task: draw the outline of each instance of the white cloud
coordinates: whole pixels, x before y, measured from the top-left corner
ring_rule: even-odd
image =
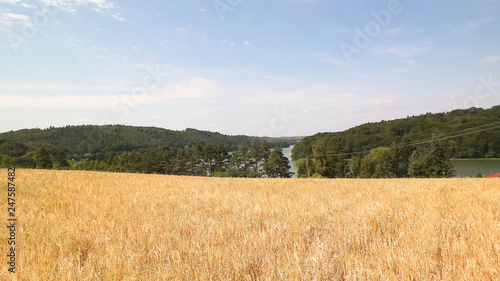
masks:
[[[400,47],[393,47],[381,51],[380,53],[385,53],[394,55],[400,57],[412,57],[421,53],[424,53],[429,51],[433,49],[430,47],[406,47],[408,48]]]
[[[418,66],[414,60],[404,60],[405,66],[400,68],[397,68],[393,70],[391,71],[395,73],[407,72],[411,70],[416,69]]]
[[[31,5],[24,2],[23,3],[22,1],[21,6],[25,8],[29,8],[34,9],[38,7],[35,5]]]
[[[329,57],[324,59],[325,62],[333,64],[340,67],[346,67],[346,64],[336,59]]]
[[[105,0],[56,0],[58,1],[50,0],[40,0],[40,2],[49,7],[55,7],[63,11],[76,13],[80,8],[85,7],[97,12],[122,22],[126,19],[118,13],[112,13],[112,9],[114,8],[114,4]],[[5,13],[0,14],[0,27],[10,26],[21,23],[21,24],[26,25],[32,25],[30,17],[23,15],[9,13]],[[20,4],[23,8],[33,9],[38,7],[35,5],[26,3],[21,0],[0,0],[0,3],[6,3],[16,5]]]
[[[23,1],[21,0],[0,0],[0,3],[5,3],[12,4],[16,5],[17,3]]]
[[[105,109],[109,109],[112,103],[120,97],[116,96],[54,96],[50,97],[26,96],[8,94],[0,95],[0,99],[9,101],[11,108],[34,108],[57,109],[66,108],[73,109],[82,108]],[[5,108],[9,107],[8,104],[4,104],[0,104],[0,108]]]
[[[352,34],[352,30],[348,28],[339,26],[329,26],[331,27],[327,27],[322,30],[323,33],[340,34]]]
[[[111,15],[111,17],[121,22],[125,21],[125,18],[121,16],[121,15],[117,13],[118,14],[115,14]]]
[[[29,21],[31,18],[29,16],[20,14],[6,13],[8,14],[4,14],[5,17],[16,20],[23,21]]]
[[[0,83],[0,92],[18,92],[49,91],[53,92],[58,91],[78,91],[101,92],[115,92],[124,91],[127,89],[124,84],[120,87],[118,86],[79,84],[64,84],[56,83],[52,84],[32,83],[28,84],[20,83]]]
[[[60,0],[56,1],[52,0],[39,0],[43,3],[48,6],[56,6],[64,10],[67,9],[73,9],[79,6],[94,6],[95,8],[104,9],[111,9],[115,6],[114,5],[113,3],[107,2],[107,0]]]
[[[69,95],[47,96],[31,96],[15,94],[0,94],[0,100],[8,100],[10,103],[0,103],[0,108],[34,108],[57,109],[79,109],[83,108],[94,109],[112,109],[113,105],[120,104],[125,105],[132,103],[135,107],[141,104],[147,104],[178,100],[183,100],[196,99],[208,96],[214,94],[217,86],[214,81],[201,78],[193,78],[188,81],[168,84],[154,91],[146,92],[145,97],[134,96],[129,89],[129,94],[123,95],[114,94],[100,95]],[[59,86],[55,85],[51,88],[56,88],[60,90],[65,88],[70,89],[82,89],[77,86],[71,86],[67,85]],[[38,88],[27,85],[23,89]],[[11,88],[4,85],[3,90]]]
[[[400,28],[393,28],[388,30],[384,32],[384,35],[389,36],[398,36],[403,34],[402,29],[402,28],[398,27]]]
[[[0,25],[9,27],[14,25],[19,24],[23,26],[32,26],[32,22],[31,17],[26,15],[21,14],[7,13],[3,13],[5,14],[0,14]]]
[[[496,18],[483,18],[485,19],[481,19],[467,22],[465,25],[464,31],[467,32],[474,30],[488,23],[496,21]]]
[[[314,3],[317,1],[315,0],[285,0],[284,2],[287,4],[309,4]]]
[[[493,62],[500,61],[500,56],[489,56],[485,58],[480,61],[482,63],[489,63]]]
[[[56,7],[61,10],[69,12],[76,12],[82,7],[86,7],[91,9],[97,12],[105,14],[112,17],[112,15],[108,15],[107,13],[114,8],[114,4],[105,0],[56,0],[58,1],[50,0],[39,0],[47,6]]]
[[[148,96],[147,101],[149,103],[163,102],[164,101],[179,99],[191,99],[205,97],[214,94],[217,87],[216,83],[211,80],[200,78],[194,78],[187,81],[174,84],[173,83],[165,85]]]

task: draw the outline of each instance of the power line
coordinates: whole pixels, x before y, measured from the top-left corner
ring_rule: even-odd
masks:
[[[460,136],[464,136],[460,133],[471,130],[475,130],[475,131],[468,133],[464,133],[464,135],[472,134],[480,132],[482,132],[483,131],[478,129],[480,128],[495,125],[497,124],[500,125],[500,120],[499,122],[495,122],[488,124],[482,125],[477,127],[464,129],[450,133],[440,135],[439,139],[438,139],[431,137],[426,139],[415,141],[408,143],[408,145],[416,144],[417,145],[428,140],[432,142],[433,141],[449,138],[457,137]],[[491,127],[493,128],[488,128],[488,130],[497,128],[499,127]],[[458,134],[460,135],[455,135]],[[448,136],[451,135],[453,136]]]
[[[387,147],[382,146],[377,148],[386,148],[390,149],[401,148],[410,146],[419,145],[440,141],[453,138],[469,135],[473,134],[492,130],[496,129],[500,129],[500,120],[499,122],[495,122],[488,124],[483,125],[473,128],[469,128],[450,133],[445,134],[437,138],[429,138],[408,143]],[[363,151],[355,152],[332,154],[326,155],[316,155],[319,157],[348,156],[364,154],[368,154],[371,150],[367,150]],[[498,126],[482,129],[478,129],[480,128],[489,126],[499,124]],[[474,130],[475,131],[469,132],[463,132],[465,131]]]

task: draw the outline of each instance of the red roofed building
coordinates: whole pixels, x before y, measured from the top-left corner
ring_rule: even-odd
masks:
[[[497,174],[492,174],[488,176],[485,176],[485,178],[500,178],[500,173],[495,173]]]

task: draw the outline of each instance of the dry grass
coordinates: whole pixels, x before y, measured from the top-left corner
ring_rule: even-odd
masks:
[[[0,279],[39,280],[343,280],[500,280],[500,181],[495,179],[401,180],[295,180],[206,178],[62,171],[18,170],[18,191],[18,273],[14,276],[8,272],[5,262],[7,230],[1,231],[0,252]],[[1,171],[0,217],[7,218],[6,169]]]

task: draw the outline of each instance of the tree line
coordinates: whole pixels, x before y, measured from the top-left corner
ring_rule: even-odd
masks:
[[[398,144],[394,143],[389,147],[381,147],[372,149],[365,155],[358,155],[354,156],[349,160],[344,148],[338,138],[324,137],[315,141],[312,145],[312,153],[303,157],[296,161],[298,172],[298,177],[331,178],[443,178],[455,177],[455,173],[449,160],[450,159],[443,145],[437,141],[431,142],[424,146],[417,146],[412,143],[408,137],[404,137],[402,141]]]
[[[176,150],[199,145],[209,144],[215,146],[223,143],[228,152],[236,150],[242,145],[251,145],[254,140],[265,140],[270,143],[272,147],[289,147],[290,144],[294,144],[294,140],[289,138],[264,138],[245,136],[235,136],[225,135],[215,132],[202,131],[194,129],[188,129],[181,131],[176,131],[152,127],[140,127],[117,125],[94,126],[89,125],[85,126],[68,126],[59,128],[51,127],[44,129],[29,129],[0,133],[0,154],[18,157],[30,152],[44,148],[54,155],[58,151],[65,151],[70,159],[81,160],[79,159],[103,160],[108,153],[119,154],[126,152],[137,151],[142,154],[146,149],[160,147],[166,145]]]
[[[350,153],[370,150],[379,147],[389,147],[394,143],[400,143],[405,137],[412,142],[444,138],[441,143],[442,147],[451,158],[500,158],[500,106],[496,106],[489,109],[473,108],[462,110],[455,110],[450,112],[433,114],[429,113],[418,116],[413,116],[402,119],[360,125],[342,132],[330,133],[321,133],[302,139],[294,148],[292,152],[292,159],[297,160],[305,155],[313,153],[313,143],[320,139],[328,137],[334,137],[338,138],[345,153]]]
[[[281,148],[277,147],[271,149],[271,144],[264,140],[255,140],[249,145],[240,145],[236,151],[228,152],[224,144],[214,145],[210,144],[198,145],[176,149],[169,146],[165,146],[117,153],[107,152],[102,160],[94,159],[69,160],[66,152],[62,150],[51,152],[45,148],[41,148],[36,151],[16,156],[0,154],[0,167],[4,168],[14,166],[21,168],[56,169],[139,173],[195,176],[222,177],[241,177],[254,178],[261,177],[288,178],[292,176],[288,159],[284,156]]]

